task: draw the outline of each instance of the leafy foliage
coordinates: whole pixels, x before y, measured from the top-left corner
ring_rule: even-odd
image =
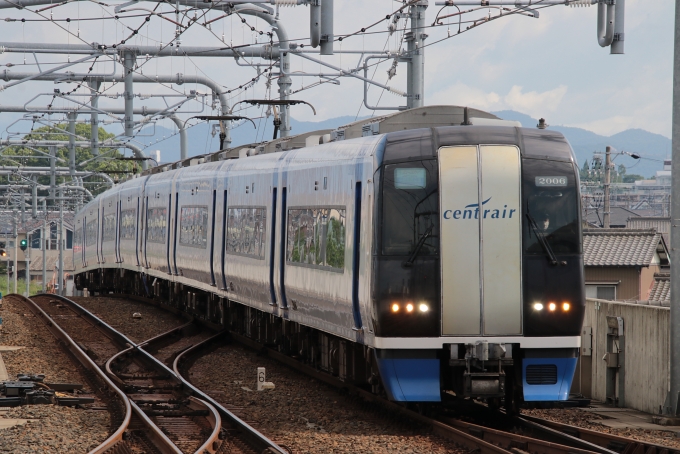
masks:
[[[49,167],[50,163],[48,146],[32,146],[30,140],[51,140],[67,142],[69,137],[67,132],[68,124],[58,124],[54,126],[45,126],[35,129],[24,137],[25,144],[21,146],[13,146],[4,150],[0,158],[0,165]],[[118,160],[124,155],[116,148],[100,148],[101,159],[91,160],[94,156],[90,148],[75,147],[75,157],[76,171],[89,171],[108,174],[115,181],[122,179],[126,174],[120,172],[137,173],[142,169],[137,162]],[[69,167],[69,151],[67,145],[58,145],[56,152],[56,167]],[[91,128],[89,124],[83,123],[77,123],[75,129],[76,141],[90,140],[91,134]],[[89,184],[85,186],[95,195],[106,189],[106,184]],[[99,141],[103,142],[111,139],[116,136],[99,127]],[[104,181],[103,177],[94,175],[86,178],[86,182],[95,183]],[[50,176],[41,176],[37,181],[41,184],[49,184]],[[69,176],[57,177],[57,184],[71,180]],[[90,161],[82,165],[78,164],[86,161]]]

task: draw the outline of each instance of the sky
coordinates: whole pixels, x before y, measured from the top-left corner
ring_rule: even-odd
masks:
[[[634,127],[671,137],[672,68],[674,3],[670,0],[626,0],[625,55],[612,55],[598,44],[596,34],[597,7],[573,8],[562,5],[541,9],[539,18],[513,15],[489,22],[459,34],[455,18],[441,27],[427,29],[426,44],[452,36],[425,49],[425,105],[448,104],[469,106],[489,111],[512,110],[547,119],[548,124],[579,127],[608,136]],[[130,33],[124,26],[136,27],[144,22],[143,16],[124,20],[79,21],[75,19],[110,17],[113,10],[91,2],[78,2],[37,13],[26,10],[0,10],[3,23],[0,42],[99,43],[113,44]],[[335,0],[335,35],[353,32],[379,21],[369,35],[356,35],[336,44],[336,50],[382,51],[398,49],[402,40],[399,32],[388,37],[385,16],[402,6],[402,2],[383,0]],[[138,71],[146,75],[183,73],[205,75],[232,92],[229,99],[232,105],[241,100],[269,97],[264,76],[246,92],[236,88],[257,76],[256,68],[238,66],[232,58],[178,58],[148,59],[141,55]],[[326,83],[296,92],[291,97],[312,103],[318,114],[304,104],[291,108],[293,117],[302,121],[319,121],[341,116],[365,116],[374,114],[362,106],[363,84],[354,78],[342,78],[339,85]],[[191,45],[217,47],[262,42],[270,28],[265,22],[249,17],[246,25],[233,16],[211,22],[210,30],[193,24],[180,38],[183,46]],[[44,106],[51,101],[54,88],[67,92],[75,85],[46,82],[27,82],[0,92],[0,105]],[[281,25],[297,43],[309,44],[309,7],[281,8]],[[161,107],[164,100],[147,95],[182,95],[193,89],[206,93],[203,86],[137,84],[134,91],[147,99],[135,98],[135,106]],[[168,42],[174,36],[175,24],[154,17],[126,44],[155,45]],[[36,72],[33,54],[0,53],[0,71]],[[22,121],[5,130],[21,114],[0,113],[1,138],[29,132],[31,121]],[[373,86],[369,91],[369,103],[384,106],[404,105],[405,99]],[[344,54],[318,58],[347,70],[360,64],[360,54]],[[104,85],[104,93],[111,98],[102,99],[99,105],[122,107],[122,83]],[[293,72],[333,72],[318,64],[293,56],[291,63]],[[81,56],[37,54],[44,71],[51,62],[64,62]],[[369,70],[369,76],[379,83],[386,83],[390,61]],[[406,63],[398,63],[397,74],[388,85],[405,91]],[[318,77],[293,77],[293,91],[316,84]],[[109,61],[93,64],[93,73],[122,72]],[[50,18],[58,19],[70,18],[72,22],[4,22],[4,18],[31,19]],[[426,15],[426,23],[431,25],[441,7],[430,0]],[[180,113],[182,120],[196,114],[202,107],[188,102]],[[240,113],[256,118],[265,114],[264,108],[251,108]],[[490,15],[488,8],[465,16],[476,20]],[[119,134],[123,128],[112,119],[105,127]],[[88,71],[86,64],[69,68],[77,73]],[[140,3],[134,7],[152,9],[153,3]],[[222,14],[213,10],[206,17],[217,18]],[[171,128],[175,127],[167,119],[158,123]],[[441,14],[454,13],[456,8],[444,8]],[[176,97],[166,99],[167,104],[179,101]],[[54,105],[67,105],[67,101],[56,100]],[[276,80],[272,80],[272,92],[275,96]],[[139,143],[144,144],[144,137],[136,137]],[[211,114],[209,105],[202,113]],[[165,4],[158,11],[171,9]],[[86,95],[82,88],[74,93]],[[134,14],[147,14],[140,9]]]

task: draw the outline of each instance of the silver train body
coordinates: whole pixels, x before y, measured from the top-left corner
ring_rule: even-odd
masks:
[[[382,134],[273,153],[201,164],[133,178],[98,196],[75,216],[74,252],[77,287],[96,292],[136,293],[173,305],[217,325],[226,326],[314,364],[343,379],[371,387],[397,401],[438,402],[447,394],[511,401],[566,400],[576,364],[584,302],[577,173],[572,151],[560,133],[501,126],[452,126]],[[551,221],[556,230],[539,231]]]

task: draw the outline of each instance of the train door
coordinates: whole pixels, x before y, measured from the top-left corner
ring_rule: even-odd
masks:
[[[520,153],[516,146],[482,146],[442,147],[439,151],[441,221],[442,323],[442,335],[516,335],[522,333],[520,175]]]

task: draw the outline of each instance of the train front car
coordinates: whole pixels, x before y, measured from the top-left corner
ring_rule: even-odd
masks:
[[[585,303],[580,218],[580,200],[577,167],[570,147],[561,134],[550,131],[494,126],[445,127],[388,134],[385,150],[374,184],[377,199],[372,300],[376,355],[382,381],[392,401],[437,402],[450,391],[457,396],[484,398],[495,404],[505,397],[506,407],[523,401],[555,401],[567,399],[577,362]]]

